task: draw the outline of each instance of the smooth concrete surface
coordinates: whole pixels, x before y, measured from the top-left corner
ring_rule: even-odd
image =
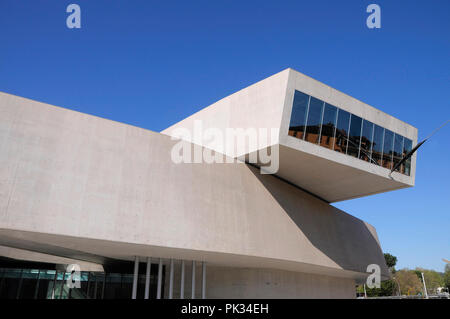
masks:
[[[285,299],[304,298],[314,299],[321,298],[343,298],[350,299],[355,298],[355,280],[351,278],[344,278],[289,271],[270,269],[224,267],[207,265],[206,278],[206,299],[240,299],[281,298]],[[181,279],[181,263],[176,261],[175,266],[173,288],[173,299],[180,299]],[[192,279],[190,275],[191,271],[191,263],[187,263],[190,265],[185,269],[189,275],[185,277],[184,296],[191,296]],[[201,299],[201,276],[197,275],[195,279],[195,299]],[[168,269],[166,264],[165,287],[169,287]],[[197,263],[196,270],[196,274],[201,274],[202,267]],[[168,288],[165,291],[164,299],[169,297]]]
[[[367,264],[377,263],[382,266],[383,274],[388,275],[375,230],[370,225],[272,176],[260,175],[259,170],[243,164],[174,164],[170,158],[170,151],[175,142],[165,135],[6,94],[0,94],[0,244],[16,248],[20,248],[99,263],[105,258],[133,259],[135,255],[205,261],[213,264],[243,267],[283,269],[354,278],[365,275]]]
[[[251,268],[262,268],[311,273],[353,279],[366,275],[366,265],[376,263],[382,267],[383,276],[389,276],[374,228],[366,223],[272,176],[260,175],[259,170],[243,164],[174,164],[170,158],[170,151],[175,142],[165,135],[6,94],[0,94],[0,244],[16,248],[64,255],[75,259],[101,262],[102,257],[131,260],[136,256],[169,258],[204,261],[211,265]]]
[[[160,132],[173,137],[176,129],[183,128],[191,132],[191,137],[188,141],[224,153],[233,158],[250,154],[274,145],[284,149],[280,154],[280,169],[276,174],[294,184],[330,202],[340,201],[413,186],[415,178],[416,154],[412,157],[410,176],[395,172],[389,177],[390,170],[338,152],[289,136],[288,132],[295,90],[299,90],[406,137],[413,141],[414,146],[417,142],[417,132],[416,128],[348,95],[292,69],[289,68],[222,99]],[[275,128],[278,137],[268,143],[260,143],[251,147],[247,145],[242,152],[237,153],[232,149],[223,149],[221,145],[197,138],[194,127],[195,121],[201,121],[203,129],[215,128],[221,130],[224,136],[227,128],[240,129],[265,128],[270,129]],[[310,184],[331,185],[327,190]]]
[[[231,298],[244,299],[248,298],[263,299],[267,298],[274,299],[278,298],[283,299],[292,299],[296,298],[309,299],[334,299],[338,298],[355,299],[355,283],[354,279],[339,278],[327,276],[277,270],[269,269],[238,269],[219,267],[209,267],[207,273],[207,288],[208,298]]]

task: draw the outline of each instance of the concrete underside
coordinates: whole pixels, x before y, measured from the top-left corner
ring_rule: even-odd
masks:
[[[170,154],[174,141],[161,134],[9,95],[0,94],[0,245],[102,264],[106,259],[133,260],[134,256],[205,261],[208,265],[208,297],[350,297],[349,287],[366,275],[367,264],[380,264],[385,279],[388,273],[375,229],[370,225],[273,176],[261,175],[257,169],[243,164],[176,164],[171,161]]]

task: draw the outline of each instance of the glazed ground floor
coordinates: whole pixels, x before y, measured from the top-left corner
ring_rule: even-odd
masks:
[[[200,262],[169,260],[155,258],[147,259],[140,258],[140,262],[119,262],[110,264],[104,267],[104,271],[82,271],[77,274],[66,271],[67,265],[29,262],[22,261],[17,263],[13,261],[3,262],[0,271],[0,299],[102,299],[166,299],[235,298],[239,299],[252,298],[355,298],[355,283],[354,279],[270,269],[219,267]],[[80,281],[79,287],[70,288],[69,281],[73,278]]]

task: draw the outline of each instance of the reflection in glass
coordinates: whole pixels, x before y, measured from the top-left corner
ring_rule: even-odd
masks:
[[[341,109],[338,110],[338,115],[335,140],[334,146],[334,150],[339,152],[346,153],[347,148],[348,132],[349,127],[350,113],[347,112]]]
[[[388,169],[392,169],[392,160],[394,141],[394,134],[391,130],[385,129],[384,141],[383,146],[383,162],[382,166]]]
[[[405,138],[404,139],[403,152],[403,156],[405,156],[412,148],[412,140]],[[404,167],[404,174],[408,175],[408,176],[410,175],[411,163],[411,157],[408,159],[407,159],[403,165]]]
[[[348,145],[347,154],[356,157],[360,156],[359,155],[359,149],[361,137],[362,118],[354,115],[353,114],[351,115],[350,126],[349,140]]]
[[[307,118],[307,123],[306,127],[305,140],[312,143],[318,143],[319,134],[320,130],[320,126],[322,117],[322,113],[324,102],[311,96],[310,100],[308,113]]]
[[[374,133],[372,150],[372,154],[373,162],[381,166],[382,164],[383,143],[384,135],[384,128],[377,125],[375,125],[374,129]]]
[[[374,124],[372,122],[365,120],[363,120],[363,125],[362,132],[360,149],[360,153],[359,158],[369,162],[374,162],[371,158],[373,135]]]
[[[299,91],[295,91],[292,112],[288,134],[294,137],[349,155],[359,158],[365,161],[373,163],[384,167],[390,169],[400,161],[412,147],[412,141],[404,137],[364,119]],[[410,175],[411,165],[411,159],[409,159],[396,170],[404,174]]]
[[[335,129],[337,114],[337,109],[336,107],[326,103],[324,109],[323,119],[321,128],[320,141],[320,145],[327,148],[332,148],[334,143],[334,137]]]
[[[291,118],[290,123],[289,131],[289,135],[296,137],[303,140],[308,104],[309,100],[309,96],[299,91],[295,91]]]
[[[402,157],[403,149],[403,136],[396,134],[395,133],[394,142],[393,162],[393,167],[398,163],[399,163],[403,156]],[[400,167],[396,169],[396,171],[400,171],[401,169],[401,167]]]

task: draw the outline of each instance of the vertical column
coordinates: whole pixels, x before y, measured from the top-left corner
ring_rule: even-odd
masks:
[[[55,274],[53,283],[52,292],[51,299],[55,299],[56,286],[57,280],[58,270],[55,270]]]
[[[103,279],[102,294],[101,299],[104,299],[105,290],[106,286],[106,283],[107,275],[105,271]]]
[[[149,299],[149,291],[150,285],[151,267],[151,258],[149,257],[147,257],[146,273],[145,290],[145,294],[144,299]]]
[[[192,261],[192,276],[191,299],[195,299],[195,269],[196,265],[195,261]]]
[[[172,258],[170,261],[170,269],[169,286],[169,299],[173,299],[173,287],[174,269],[174,261]]]
[[[37,280],[35,288],[34,297],[34,299],[37,299],[39,290],[40,280],[40,270],[38,270]]]
[[[157,299],[161,299],[161,295],[162,277],[162,258],[159,259],[158,272],[157,290]]]
[[[137,256],[135,256],[134,267],[133,281],[132,292],[132,299],[136,299],[137,293],[138,274],[139,266],[139,257]]]
[[[61,286],[60,290],[59,299],[62,299],[64,289],[65,283],[65,277],[66,273],[67,272],[63,271],[63,274]]]
[[[202,293],[202,299],[206,299],[206,264],[203,260],[202,265]]]
[[[21,269],[19,282],[16,296],[16,299],[19,299],[21,291],[23,280],[23,269]]]
[[[90,292],[91,276],[91,272],[88,272],[88,278],[87,293],[87,298],[90,299]]]
[[[185,274],[185,262],[183,259],[181,262],[181,276],[180,293],[180,299],[184,299],[184,292]]]

